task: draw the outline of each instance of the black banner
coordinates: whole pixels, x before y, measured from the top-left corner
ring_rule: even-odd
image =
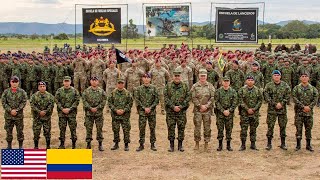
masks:
[[[258,12],[258,8],[232,9],[217,7],[216,10],[216,42],[228,42],[251,43],[258,43],[257,35],[258,29],[257,31],[258,26],[257,22]]]
[[[97,43],[106,44],[117,43],[121,43],[121,8],[84,8],[82,9],[83,15],[83,42],[86,43]]]

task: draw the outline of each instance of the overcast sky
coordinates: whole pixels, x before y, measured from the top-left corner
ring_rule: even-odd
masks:
[[[209,21],[210,17],[210,3],[220,2],[243,2],[250,3],[259,1],[257,0],[244,0],[240,1],[226,0],[193,0],[179,1],[161,0],[163,1],[155,0],[78,0],[12,0],[14,1],[6,0],[0,0],[1,4],[0,19],[1,22],[37,22],[54,24],[66,22],[64,23],[74,24],[75,20],[75,4],[109,4],[113,3],[118,4],[128,4],[129,18],[133,19],[134,23],[139,24],[143,24],[142,3],[161,3],[192,2],[192,22],[200,22]],[[281,21],[297,19],[298,20],[305,20],[320,21],[320,0],[265,0],[265,22],[274,23]],[[231,6],[234,7],[260,7],[259,19],[262,20],[262,14],[263,4],[258,5],[249,4],[245,5]],[[77,23],[81,23],[82,19],[80,12],[81,12],[81,8],[87,8],[93,6],[77,6]],[[122,6],[122,21],[126,21],[127,15],[126,11],[126,6]],[[213,8],[220,6],[228,6],[224,5],[213,4]],[[112,8],[117,6],[108,6]],[[215,17],[213,14],[213,20]]]

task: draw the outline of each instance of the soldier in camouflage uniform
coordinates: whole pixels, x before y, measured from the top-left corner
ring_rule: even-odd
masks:
[[[263,74],[259,71],[260,66],[258,62],[253,62],[252,66],[251,67],[251,71],[248,73],[247,73],[246,77],[251,76],[255,77],[254,78],[254,85],[260,89],[261,91],[262,92],[263,92],[264,84],[264,78]]]
[[[216,122],[217,127],[218,131],[218,135],[217,138],[219,142],[219,146],[217,150],[217,151],[221,151],[223,149],[223,145],[224,129],[226,130],[227,150],[230,151],[234,151],[231,147],[231,143],[232,137],[231,137],[233,126],[234,111],[238,105],[238,100],[237,93],[234,89],[230,87],[230,80],[228,77],[224,77],[222,83],[222,87],[216,90],[214,100],[215,98],[215,112],[217,117]]]
[[[268,63],[262,66],[262,70],[261,71],[264,77],[264,85],[265,85],[270,82],[272,82],[272,77],[271,75],[274,70],[278,70],[278,68],[274,61],[275,61],[275,57],[273,55],[269,55],[271,56],[268,56]]]
[[[129,151],[130,136],[130,132],[131,128],[130,119],[131,109],[133,104],[133,100],[132,96],[129,91],[126,90],[124,85],[125,81],[123,77],[119,77],[117,80],[117,85],[116,89],[113,90],[108,97],[108,105],[111,111],[112,123],[112,129],[114,134],[114,138],[113,142],[115,143],[111,150],[115,150],[119,149],[120,135],[119,137],[120,126],[121,124],[123,131],[124,135],[125,151]]]
[[[246,144],[247,132],[250,125],[250,138],[251,144],[250,149],[257,150],[258,150],[255,143],[256,141],[256,130],[259,124],[259,111],[262,104],[263,99],[263,95],[261,89],[258,87],[253,84],[255,84],[255,80],[254,76],[248,75],[246,79],[246,85],[241,88],[238,93],[239,100],[240,122],[241,130],[240,134],[240,138],[242,143],[240,149],[238,150],[243,151],[246,149]]]
[[[84,124],[86,128],[86,135],[87,149],[91,149],[92,134],[94,122],[96,125],[97,132],[97,136],[96,138],[99,143],[99,151],[104,151],[102,144],[103,138],[102,130],[103,126],[104,119],[103,114],[103,110],[105,106],[107,98],[105,91],[100,87],[99,86],[99,81],[98,77],[91,77],[90,84],[92,85],[84,91],[82,95],[83,103],[85,114],[85,122]]]
[[[291,90],[288,84],[283,81],[281,81],[281,73],[279,70],[275,70],[272,72],[272,76],[273,82],[267,83],[264,90],[264,94],[265,100],[268,104],[267,114],[267,118],[268,130],[266,135],[268,139],[268,143],[266,149],[271,151],[272,147],[272,141],[275,123],[278,118],[278,122],[280,129],[281,144],[280,148],[284,150],[288,150],[287,149],[285,142],[286,136],[286,126],[288,121],[287,114],[287,103],[289,99],[291,91]]]
[[[30,103],[33,119],[34,144],[34,149],[38,149],[39,140],[40,138],[41,129],[43,126],[43,133],[46,139],[46,148],[50,150],[51,130],[51,118],[54,106],[54,96],[48,92],[46,90],[46,82],[42,81],[38,83],[38,92],[37,92],[31,96]]]
[[[106,68],[106,67],[105,63],[101,60],[101,56],[99,55],[97,55],[96,58],[93,59],[90,63],[89,68],[91,71],[91,77],[96,77],[100,79],[103,79],[103,73]],[[102,83],[103,81],[102,80],[100,84],[99,82],[99,87],[104,88],[102,87],[103,83]]]
[[[57,65],[55,68],[54,86],[54,92],[55,92],[61,87],[63,83],[62,84],[64,76],[67,74],[66,70],[62,64],[62,63],[63,62],[59,61],[58,60]]]
[[[6,88],[7,89],[9,86],[7,77],[7,73],[10,68],[9,67],[6,61],[4,60],[0,60],[0,96],[1,98],[2,94]]]
[[[232,69],[227,72],[225,76],[229,78],[230,79],[230,83],[232,88],[237,91],[243,86],[244,80],[244,73],[239,68],[239,62],[236,60],[235,59],[232,63]]]
[[[7,134],[6,140],[7,140],[8,145],[7,149],[11,149],[12,147],[12,143],[13,137],[12,132],[15,125],[16,127],[17,133],[17,137],[19,144],[19,148],[22,149],[23,147],[24,134],[23,131],[24,127],[24,123],[23,121],[24,115],[23,110],[26,105],[27,100],[27,96],[25,91],[23,89],[19,88],[19,79],[17,76],[13,76],[10,80],[10,88],[6,89],[2,95],[2,105],[5,111],[4,116],[5,122],[4,129],[6,130]]]
[[[312,66],[310,65],[308,60],[307,57],[303,57],[302,60],[302,65],[299,66],[296,71],[296,78],[299,79],[302,72],[303,73],[307,72],[311,75],[313,74],[312,70]]]
[[[206,152],[208,147],[208,142],[210,142],[211,136],[211,116],[213,112],[212,112],[214,105],[214,99],[215,89],[213,85],[211,83],[207,82],[207,70],[205,69],[200,69],[199,72],[199,81],[193,85],[191,89],[191,93],[192,101],[194,105],[194,111],[193,109],[194,117],[194,141],[196,142],[195,146],[195,150],[199,150],[199,142],[201,139],[201,125],[203,121],[204,131],[204,138],[205,144],[204,148]]]
[[[207,61],[207,65],[206,69],[208,72],[208,77],[207,81],[211,83],[213,86],[214,84],[215,89],[217,89],[219,85],[219,81],[220,77],[218,72],[215,70],[213,66],[214,66],[212,62],[211,61]]]
[[[140,85],[141,78],[144,73],[142,70],[137,67],[137,63],[136,60],[132,60],[132,62],[131,67],[126,70],[124,74],[124,77],[126,81],[126,88],[133,96],[134,90],[134,89]]]
[[[164,116],[165,113],[164,106],[164,97],[163,93],[166,82],[169,82],[171,78],[169,73],[165,68],[161,66],[161,60],[156,60],[155,65],[155,67],[150,70],[152,84],[156,86],[158,91],[160,102],[161,108],[161,112]]]
[[[65,149],[65,136],[67,124],[69,124],[69,126],[71,134],[72,145],[72,149],[76,148],[77,135],[76,134],[77,123],[76,118],[77,112],[77,108],[79,104],[80,98],[79,92],[74,88],[70,86],[71,84],[71,77],[66,75],[63,79],[63,87],[59,88],[56,93],[55,96],[55,101],[57,105],[57,109],[59,118],[59,120],[60,138],[59,136],[60,144],[59,149]]]
[[[79,53],[78,52],[77,57],[73,62],[72,65],[74,72],[74,88],[80,92],[82,94],[85,88],[87,78],[86,75],[87,65],[85,61],[81,56],[81,53]]]
[[[151,75],[147,73],[145,74],[144,74],[142,78],[143,84],[136,89],[134,93],[135,101],[137,105],[139,116],[139,133],[140,139],[139,141],[140,145],[137,150],[138,152],[144,150],[146,122],[150,123],[149,124],[150,130],[150,136],[151,150],[155,151],[157,150],[155,146],[156,138],[155,127],[156,129],[156,107],[159,103],[159,97],[156,86],[150,84],[151,80]]]
[[[174,150],[175,130],[176,125],[178,129],[178,150],[182,152],[184,151],[183,144],[185,133],[184,135],[185,128],[187,121],[186,112],[189,107],[189,102],[191,98],[188,85],[181,81],[181,70],[177,69],[173,71],[173,81],[167,84],[164,90],[165,103],[166,115],[166,119],[168,130],[168,139],[170,142],[170,147],[169,152],[173,152]]]
[[[30,60],[29,63],[29,65],[27,67],[27,72],[26,85],[27,83],[26,87],[26,91],[29,98],[30,98],[30,96],[36,92],[37,84],[37,80],[36,80],[39,75],[38,70],[38,66],[33,63],[35,62]]]
[[[183,73],[181,73],[182,82],[186,83],[188,86],[190,90],[193,84],[193,73],[192,69],[188,66],[187,67],[187,62],[184,58],[182,61],[181,59],[181,65],[176,68]]]
[[[311,140],[312,136],[311,133],[313,125],[313,107],[317,104],[318,98],[318,90],[313,86],[309,83],[309,76],[310,76],[308,72],[301,72],[300,80],[301,82],[300,84],[294,87],[293,92],[293,99],[295,104],[294,108],[295,112],[295,118],[296,134],[297,144],[296,149],[297,151],[301,149],[301,144],[303,125],[305,126],[306,145],[306,149],[312,152],[314,151],[311,145]]]

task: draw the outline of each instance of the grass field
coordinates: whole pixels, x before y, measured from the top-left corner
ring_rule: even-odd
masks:
[[[143,49],[145,45],[152,49],[158,49],[162,48],[163,44],[175,44],[179,45],[183,42],[188,43],[192,47],[197,47],[198,44],[204,47],[211,44],[215,47],[218,46],[224,49],[233,49],[253,50],[257,48],[262,41],[266,44],[270,41],[266,39],[263,40],[261,39],[258,44],[245,44],[233,43],[216,44],[214,39],[210,41],[210,40],[202,38],[196,38],[192,40],[184,38],[163,38],[145,39],[141,38],[139,39],[123,39],[121,44],[115,45],[120,49],[132,49],[136,48],[139,49]],[[44,46],[53,47],[55,43],[62,48],[64,43],[69,43],[74,49],[75,43],[75,39],[63,40],[52,40],[38,39],[34,40],[28,39],[24,39],[10,38],[7,40],[0,40],[0,50],[5,53],[7,50],[16,51],[21,50],[26,52],[39,51],[43,51]],[[278,44],[285,44],[289,47],[293,44],[298,43],[302,46],[307,43],[315,44],[319,46],[320,44],[320,39],[273,39],[272,42],[274,48]],[[82,44],[82,39],[78,38],[76,40],[77,44]],[[91,46],[95,46],[93,43]],[[107,47],[110,45],[104,45]]]
[[[105,151],[100,153],[97,149],[98,143],[94,140],[93,142],[93,176],[95,180],[124,179],[137,179],[141,180],[148,179],[186,179],[190,180],[205,179],[294,179],[320,179],[320,126],[318,117],[320,116],[320,109],[316,107],[314,118],[313,137],[312,144],[316,151],[312,153],[305,150],[305,140],[303,137],[302,148],[298,153],[294,149],[296,144],[294,120],[293,105],[288,107],[287,142],[288,148],[287,152],[280,149],[279,127],[276,124],[273,145],[273,150],[269,151],[264,149],[267,141],[265,135],[267,130],[266,117],[266,104],[262,104],[260,124],[257,130],[257,147],[261,150],[257,151],[249,150],[249,142],[247,142],[247,150],[243,152],[238,151],[240,144],[240,133],[239,116],[235,115],[232,139],[233,152],[229,152],[225,150],[225,143],[223,152],[216,152],[218,144],[216,139],[217,135],[216,122],[214,115],[212,118],[212,137],[209,146],[209,152],[203,152],[203,141],[201,142],[199,151],[194,151],[193,130],[193,120],[192,105],[187,112],[186,138],[184,142],[185,150],[183,153],[176,151],[172,153],[168,153],[169,142],[167,139],[167,130],[165,116],[158,113],[156,130],[158,151],[154,152],[150,150],[149,137],[149,131],[147,125],[145,150],[139,153],[134,150],[139,146],[138,116],[134,107],[132,111],[131,122],[131,138],[130,151],[125,153],[121,134],[120,150],[115,151],[111,151],[113,136],[111,125],[111,115],[105,113],[104,117],[105,121],[103,131],[105,137],[104,142]],[[30,106],[28,102],[25,111],[25,137],[24,148],[33,148],[33,143],[32,120],[30,112]],[[82,109],[82,103],[80,103],[77,116],[78,126],[77,130],[78,140],[78,148],[86,148],[85,138],[84,115]],[[55,108],[52,118],[52,148],[56,148],[60,145],[58,138],[59,134],[57,113]],[[3,109],[0,104],[0,148],[6,148],[4,125]],[[66,144],[67,148],[71,147],[70,133],[68,127],[67,132]],[[45,148],[45,141],[43,137],[40,140],[40,147]],[[16,133],[14,133],[14,139],[13,146],[17,148]],[[96,130],[94,128],[94,135],[93,139],[95,139],[95,134]]]

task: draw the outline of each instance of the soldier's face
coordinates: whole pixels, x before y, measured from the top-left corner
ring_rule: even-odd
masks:
[[[258,66],[252,66],[252,69],[255,73],[258,69]]]
[[[230,85],[230,81],[224,80],[226,81],[222,81],[222,84],[224,88],[228,88]]]
[[[14,81],[10,81],[10,84],[12,88],[18,88],[19,84],[19,81],[13,80]]]
[[[174,74],[174,79],[173,79],[175,83],[179,83],[181,80],[181,76],[176,74],[175,76]]]
[[[46,86],[44,85],[40,85],[39,84],[38,89],[41,93],[44,93],[46,90]]]
[[[200,82],[206,82],[207,78],[207,75],[199,75],[199,78]]]
[[[300,77],[300,81],[303,83],[308,83],[309,81],[309,76],[305,75],[303,75]]]
[[[92,87],[97,87],[99,85],[99,81],[97,80],[90,80],[90,83]]]
[[[117,88],[121,90],[122,89],[124,89],[124,82],[118,82],[117,84]]]
[[[252,79],[247,79],[246,81],[246,85],[250,87],[252,87],[254,85],[255,81]]]
[[[142,80],[144,84],[150,84],[151,80],[151,78],[147,77],[143,77]]]
[[[69,88],[71,84],[71,81],[69,80],[65,80],[63,81],[63,85],[65,88]]]
[[[275,82],[280,82],[281,76],[278,74],[274,74],[272,77]]]

